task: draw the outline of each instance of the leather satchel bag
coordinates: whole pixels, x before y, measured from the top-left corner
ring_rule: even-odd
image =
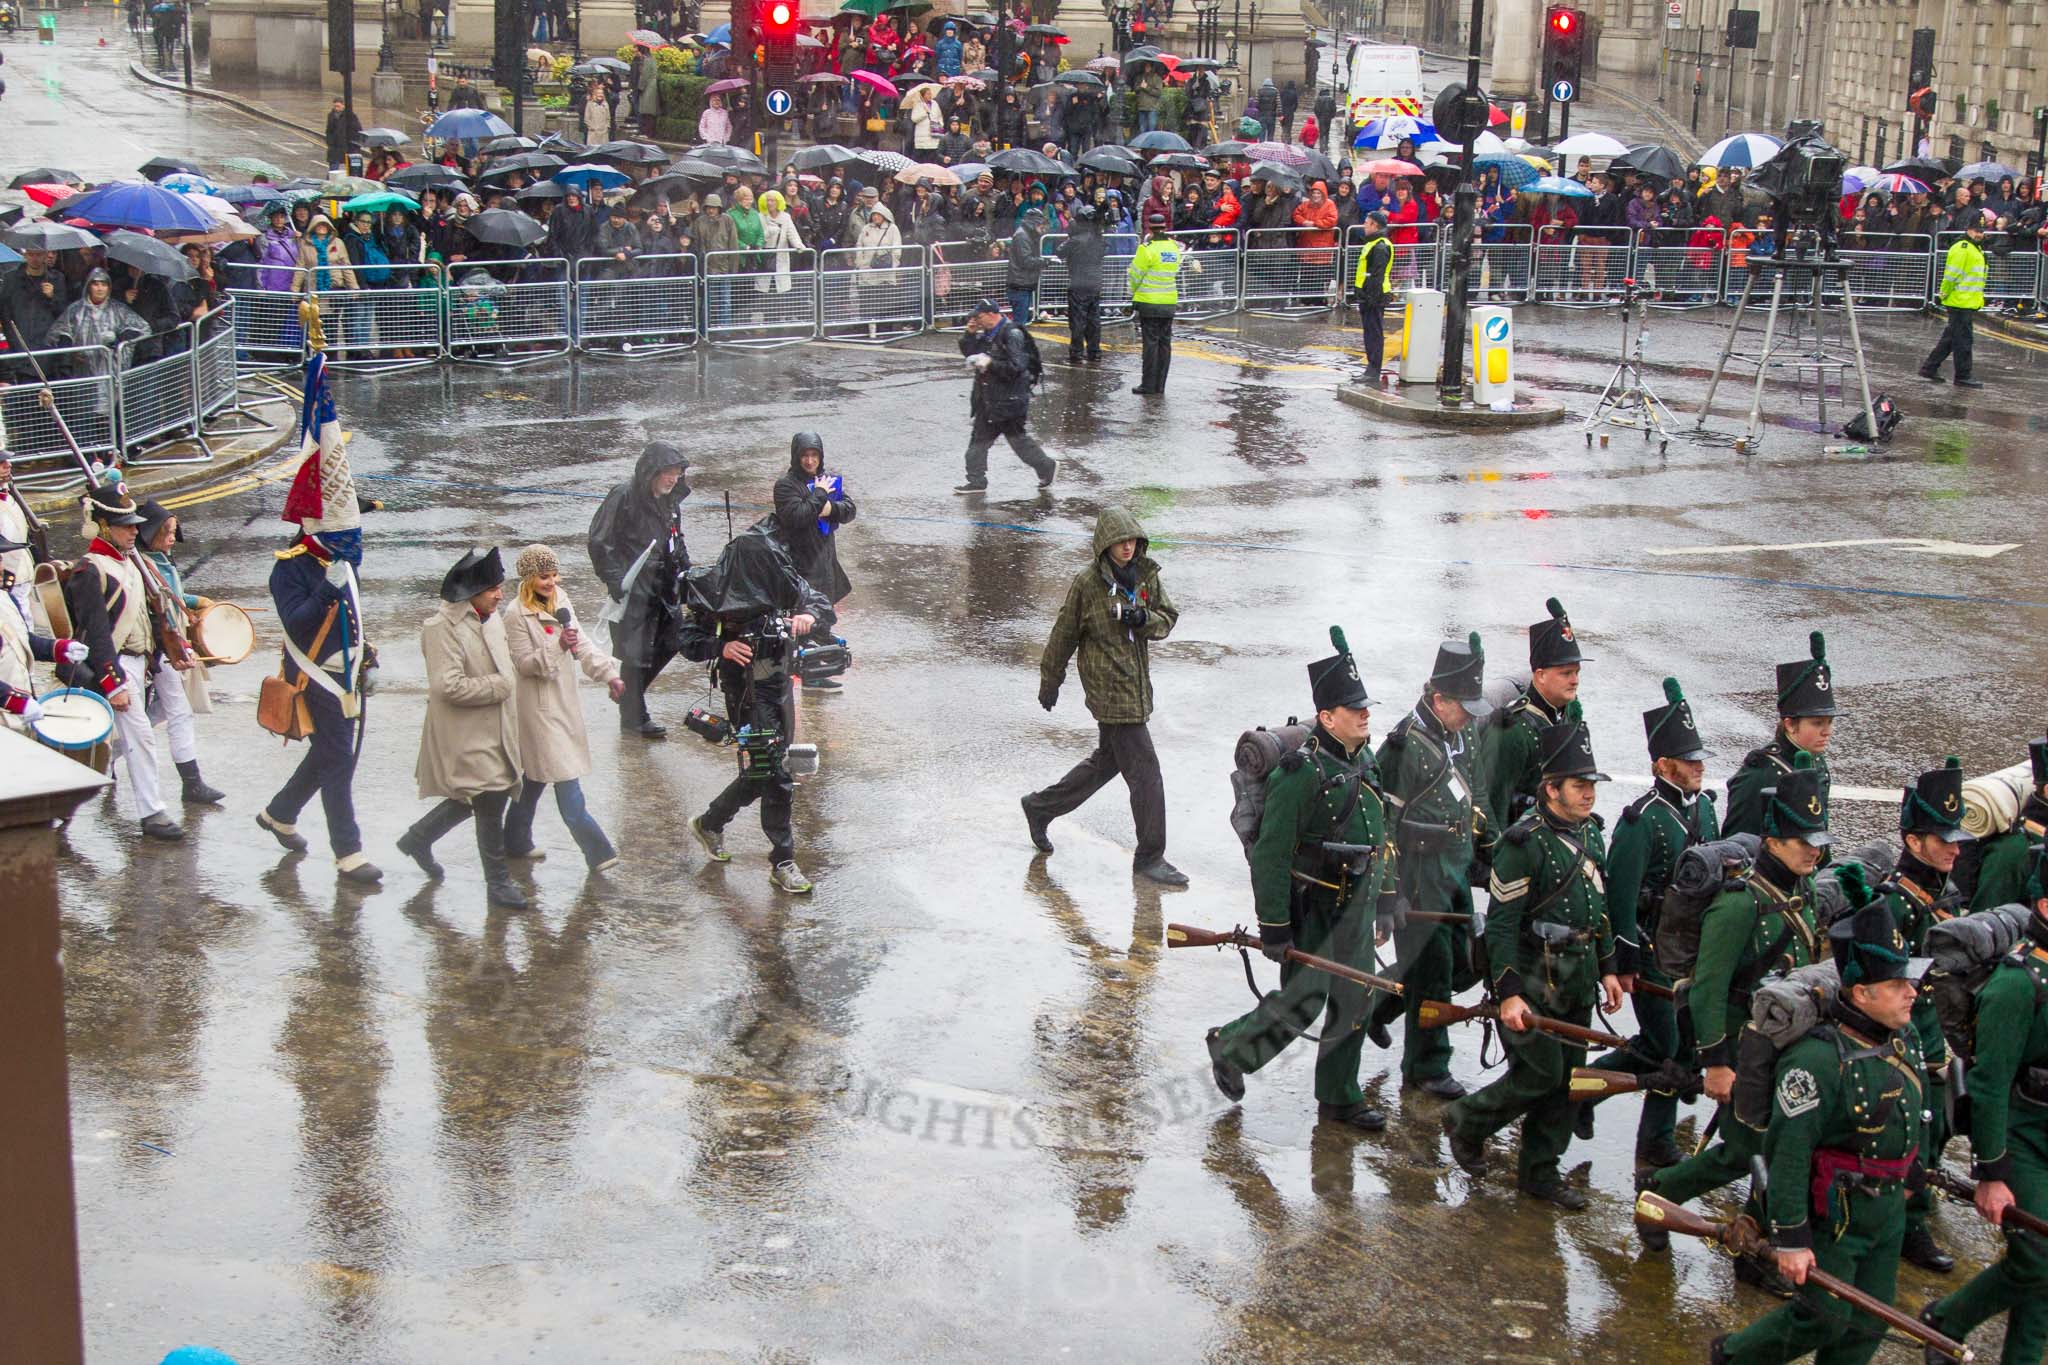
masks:
[[[309,681],[302,668],[297,681],[287,681],[282,658],[279,673],[263,679],[259,689],[257,720],[262,730],[279,736],[288,742],[308,739],[315,729],[304,694]],[[307,657],[316,661],[338,610],[338,602],[329,607]]]

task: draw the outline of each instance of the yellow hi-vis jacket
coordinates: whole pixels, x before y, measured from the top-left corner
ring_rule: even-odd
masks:
[[[1939,300],[1944,306],[1968,310],[1981,310],[1984,304],[1984,291],[1987,280],[1987,263],[1981,247],[1965,236],[1949,247],[1945,260],[1945,267],[1939,289]]]
[[[1390,294],[1391,270],[1394,253],[1391,244],[1385,236],[1375,236],[1369,240],[1360,256],[1354,279],[1354,289],[1364,291],[1370,277],[1377,276],[1377,288],[1374,292],[1379,300],[1383,300]],[[1378,265],[1374,267],[1375,252],[1379,252]]]
[[[1184,244],[1171,238],[1148,238],[1139,247],[1128,269],[1133,304],[1178,305],[1177,277],[1185,251]]]

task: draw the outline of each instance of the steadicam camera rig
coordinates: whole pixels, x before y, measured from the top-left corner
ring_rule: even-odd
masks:
[[[1880,428],[1873,405],[1853,294],[1849,286],[1850,263],[1841,260],[1836,242],[1837,208],[1848,157],[1824,139],[1818,120],[1793,122],[1782,150],[1750,176],[1749,186],[1770,196],[1777,225],[1775,253],[1748,255],[1743,288],[1693,428],[1703,434],[1714,397],[1731,361],[1753,367],[1752,398],[1744,433],[1734,441],[1738,451],[1753,452],[1761,442],[1765,383],[1774,370],[1814,392],[1821,428],[1829,429],[1828,404],[1830,382],[1845,390],[1850,372],[1855,375],[1850,432],[1867,441],[1885,438],[1896,418]],[[1743,329],[1761,289],[1769,298],[1760,341]],[[1826,321],[1834,300],[1839,300],[1847,335],[1831,337]],[[1754,340],[1755,351],[1737,349]]]

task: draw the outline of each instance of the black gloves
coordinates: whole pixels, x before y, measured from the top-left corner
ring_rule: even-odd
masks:
[[[1129,605],[1124,608],[1121,614],[1121,623],[1134,632],[1144,629],[1149,619],[1149,612],[1141,605]]]
[[[1408,903],[1397,892],[1388,891],[1381,894],[1376,905],[1375,926],[1377,932],[1389,934],[1403,930],[1407,927]]]
[[[1038,696],[1039,703],[1045,711],[1050,712],[1055,708],[1060,690],[1057,684],[1042,684]]]
[[[1262,923],[1260,927],[1261,951],[1272,962],[1281,963],[1285,961],[1286,953],[1294,944],[1290,925],[1269,925]]]

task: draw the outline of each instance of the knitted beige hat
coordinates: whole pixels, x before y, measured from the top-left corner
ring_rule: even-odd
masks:
[[[522,579],[560,573],[560,563],[555,551],[547,545],[535,544],[523,548],[515,562],[515,573]]]

